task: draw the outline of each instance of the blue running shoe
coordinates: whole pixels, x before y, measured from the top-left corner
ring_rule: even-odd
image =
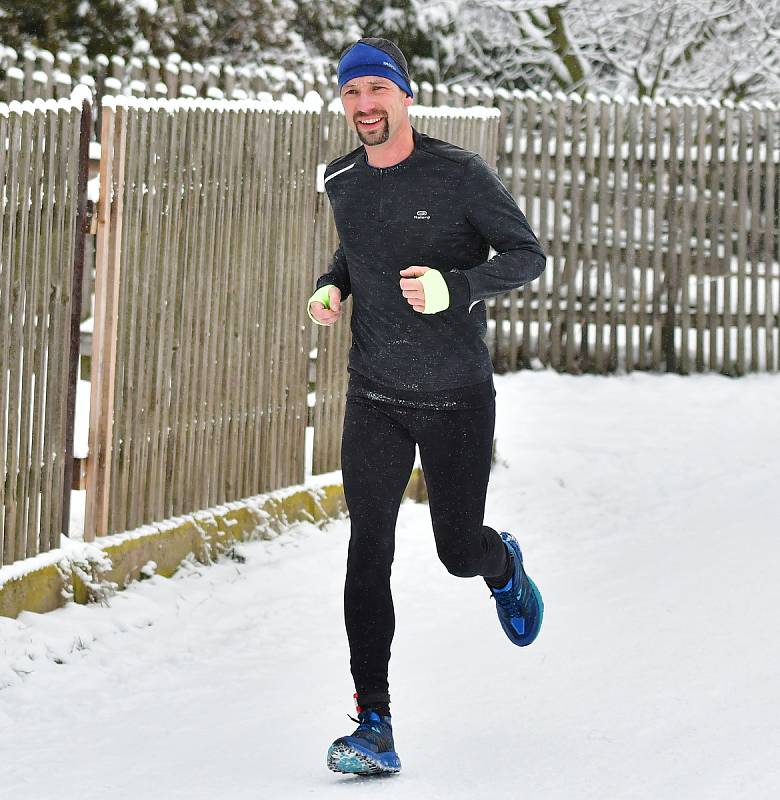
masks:
[[[335,740],[328,750],[327,759],[328,768],[336,772],[363,775],[374,775],[399,772],[401,767],[400,760],[394,746],[390,716],[382,716],[371,708],[358,712],[359,726],[351,736],[345,736]]]
[[[532,643],[539,633],[542,621],[544,607],[540,592],[535,584],[527,575],[523,567],[521,550],[515,538],[503,530],[500,534],[513,561],[513,575],[507,585],[501,589],[489,587],[496,602],[496,609],[502,627],[510,641],[519,646],[526,646]]]

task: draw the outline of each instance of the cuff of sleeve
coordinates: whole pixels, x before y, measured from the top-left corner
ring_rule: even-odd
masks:
[[[442,275],[449,291],[450,306],[451,308],[469,305],[471,297],[470,285],[466,276],[461,270],[454,269],[447,272],[443,272]]]
[[[315,285],[318,290],[326,286],[337,286],[333,281],[333,274],[328,274],[320,277]],[[343,290],[339,285],[338,289],[339,288],[343,296],[344,292]]]
[[[307,305],[307,312],[310,319],[318,325],[324,325],[314,318],[311,312],[311,303],[316,301],[322,303],[325,308],[329,308],[329,288],[335,284],[327,284],[318,288],[315,292],[309,299]]]

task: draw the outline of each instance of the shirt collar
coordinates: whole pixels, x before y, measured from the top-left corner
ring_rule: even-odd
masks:
[[[421,135],[413,126],[412,128],[414,147],[413,151],[404,159],[396,164],[386,167],[374,167],[368,163],[366,148],[363,148],[363,154],[359,161],[370,174],[378,175],[381,174],[390,174],[402,171],[414,164],[419,156],[421,140]]]

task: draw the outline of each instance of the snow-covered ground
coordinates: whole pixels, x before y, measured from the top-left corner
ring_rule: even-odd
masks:
[[[780,580],[780,541],[776,485],[780,467],[780,377],[764,375],[732,380],[716,376],[570,377],[543,371],[498,377],[497,463],[490,482],[486,523],[515,532],[547,605],[540,639],[524,650],[505,640],[483,582],[452,578],[436,560],[427,506],[406,502],[400,510],[394,580],[397,622],[391,673],[395,734],[404,771],[384,780],[333,775],[324,766],[328,742],[354,728],[341,597],[349,521],[297,526],[273,541],[243,544],[244,564],[226,558],[210,569],[192,563],[171,579],[153,577],[112,598],[110,607],[72,605],[53,613],[0,620],[0,742],[3,797],[67,800],[89,798],[325,798],[350,796],[408,798],[630,798],[762,800],[780,796]]]

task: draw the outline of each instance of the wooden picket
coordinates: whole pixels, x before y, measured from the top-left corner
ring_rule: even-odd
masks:
[[[313,237],[300,235],[313,225],[315,156],[309,144],[317,133],[317,115],[300,105],[292,109],[271,103],[244,103],[223,107],[211,101],[162,102],[121,98],[104,107],[103,197],[111,197],[108,181],[114,182],[113,203],[102,203],[99,226],[90,458],[88,465],[86,539],[303,481],[308,327],[304,323],[308,281],[300,266],[314,261]]]
[[[545,274],[531,286],[489,303],[489,342],[497,371],[538,364],[574,372],[608,372],[638,369],[668,370],[686,373],[708,369],[734,375],[777,369],[780,292],[776,166],[780,153],[776,107],[770,104],[694,103],[687,98],[642,102],[605,97],[514,92],[511,101],[499,98],[508,137],[500,139],[498,160],[503,176],[549,256]]]
[[[57,547],[62,529],[65,464],[68,456],[66,404],[69,377],[72,282],[77,239],[79,144],[82,104],[65,100],[58,103],[29,102],[0,105],[0,197],[6,198],[0,217],[0,370],[0,430],[5,434],[0,446],[0,566]]]

